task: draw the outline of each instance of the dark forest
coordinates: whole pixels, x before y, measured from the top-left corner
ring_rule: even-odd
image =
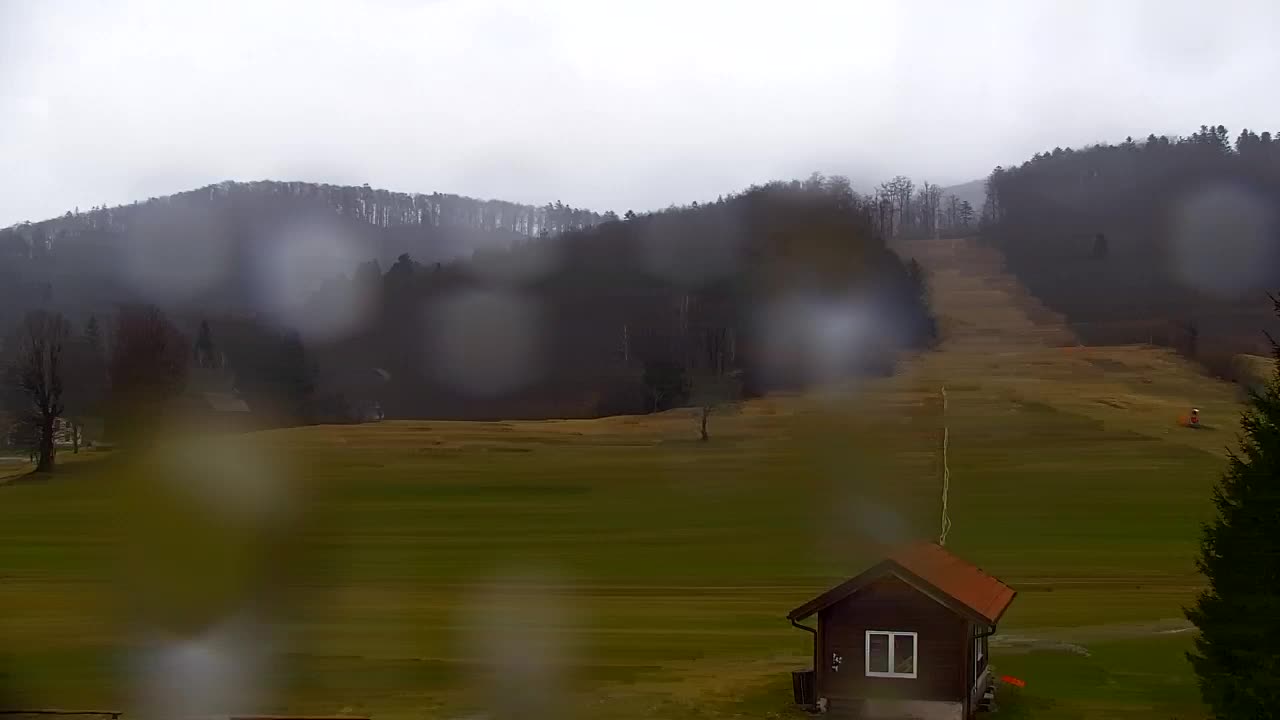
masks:
[[[134,325],[114,318],[161,313],[167,345],[184,344],[205,390],[233,392],[253,407],[259,425],[358,421],[381,417],[496,418],[583,417],[662,410],[692,401],[715,378],[734,377],[742,394],[891,370],[898,351],[926,346],[935,336],[921,270],[890,252],[883,238],[891,233],[935,231],[947,218],[935,185],[913,197],[909,181],[892,186],[905,207],[854,193],[845,179],[814,175],[807,180],[768,184],[710,202],[642,214],[599,214],[558,204],[536,207],[439,195],[407,195],[374,190],[290,183],[224,184],[128,207],[72,212],[59,219],[9,228],[1,234],[8,328],[29,308],[51,309],[70,317],[73,337],[90,324],[111,364],[116,336]],[[301,237],[308,253],[280,254]],[[342,251],[325,255],[328,239],[342,238]],[[798,325],[796,317],[822,318],[823,327]],[[233,379],[218,387],[215,370]]]
[[[1280,201],[1280,141],[1269,132],[1241,131],[1233,140],[1225,126],[1205,126],[1185,137],[1149,136],[1144,140],[1041,152],[1017,167],[996,168],[987,181],[987,198],[982,217],[982,234],[1002,248],[1009,264],[1035,296],[1066,315],[1086,343],[1150,343],[1172,346],[1222,372],[1234,352],[1270,352],[1263,328],[1275,326],[1266,292],[1280,284],[1280,224],[1272,211]]]

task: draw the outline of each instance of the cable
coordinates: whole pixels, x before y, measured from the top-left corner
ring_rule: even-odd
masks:
[[[942,447],[943,473],[942,504],[941,531],[938,542],[940,546],[945,546],[947,535],[951,527],[951,521],[949,515],[948,502],[950,475],[948,462],[949,428],[946,421],[947,397],[945,386],[941,389],[944,432]]]

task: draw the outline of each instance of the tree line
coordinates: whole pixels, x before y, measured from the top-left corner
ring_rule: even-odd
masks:
[[[351,337],[314,347],[321,374],[321,394],[331,406],[368,405],[376,395],[390,417],[576,417],[661,410],[700,397],[722,395],[730,374],[746,394],[803,384],[811,376],[798,346],[779,350],[770,339],[783,329],[764,326],[767,312],[799,298],[815,307],[856,303],[877,317],[894,318],[892,325],[877,329],[883,352],[838,358],[836,372],[883,371],[895,350],[928,344],[934,332],[918,265],[913,269],[888,250],[876,219],[876,199],[853,192],[845,178],[815,175],[804,181],[776,182],[705,203],[613,219],[555,236],[476,252],[471,258],[451,263],[420,263],[406,253],[385,270],[372,261],[326,284],[312,299],[312,313],[322,314],[354,297],[374,297],[373,317]],[[450,355],[467,353],[472,365],[491,364],[494,375],[522,377],[496,393],[478,392],[452,376]],[[514,311],[526,319],[536,335],[512,344],[509,334],[520,332],[493,315]],[[525,354],[528,368],[508,368],[479,358],[513,352]],[[476,312],[463,327],[450,326],[450,311]]]
[[[1270,132],[1240,131],[1234,138],[1224,125],[1206,125],[1183,137],[1158,136],[1075,149],[1054,148],[1013,167],[996,167],[988,179],[981,219],[982,235],[1002,248],[1010,267],[1038,298],[1067,316],[1087,342],[1161,342],[1202,357],[1211,346],[1222,353],[1266,351],[1259,328],[1271,322],[1264,292],[1280,283],[1280,227],[1270,215],[1280,201],[1280,140]]]
[[[1241,421],[1242,437],[1211,497],[1216,515],[1203,526],[1197,568],[1208,583],[1185,613],[1198,631],[1188,657],[1204,701],[1215,718],[1271,717],[1280,698],[1280,655],[1273,640],[1280,625],[1280,538],[1273,529],[1280,514],[1280,347],[1271,342],[1280,306],[1266,294],[1280,284],[1280,230],[1274,210],[1280,206],[1280,136],[1246,129],[1233,136],[1224,125],[1203,125],[1195,132],[1182,137],[1158,136],[1075,149],[1054,148],[1013,167],[998,167],[989,175],[980,225],[983,236],[1002,248],[1010,266],[1037,297],[1068,316],[1085,340],[1108,343],[1157,341],[1170,344],[1226,375],[1224,356],[1268,347],[1278,361],[1262,390],[1253,392]]]
[[[142,441],[150,433],[174,422],[197,422],[214,411],[202,395],[207,383],[191,380],[194,374],[225,371],[226,389],[252,406],[257,416],[237,429],[299,424],[311,421],[314,370],[297,335],[244,318],[223,318],[216,324],[227,333],[227,343],[216,343],[208,321],[200,322],[195,341],[156,305],[123,305],[102,321],[93,313],[80,329],[58,310],[32,309],[0,341],[0,445],[28,452],[40,473],[53,471],[60,445],[78,453],[87,437],[86,426],[93,423],[92,439],[128,444]]]
[[[256,425],[357,421],[382,417],[578,417],[655,411],[690,403],[704,408],[704,421],[714,407],[731,398],[841,375],[889,371],[896,351],[927,346],[935,334],[921,267],[901,260],[886,248],[880,198],[854,192],[845,178],[814,175],[804,181],[774,182],[714,201],[639,214],[517,223],[516,240],[475,248],[468,257],[423,262],[405,251],[385,265],[374,257],[319,285],[307,301],[303,317],[328,318],[367,305],[359,323],[335,336],[314,336],[277,318],[227,305],[203,308],[135,302],[89,305],[68,302],[62,286],[81,280],[54,275],[41,292],[21,297],[30,312],[16,320],[0,354],[7,374],[5,407],[16,424],[10,439],[39,449],[43,468],[60,427],[92,415],[124,428],[140,418],[164,416],[193,401],[209,377],[224,378],[216,392],[233,393],[252,408]],[[799,326],[816,318],[842,333],[872,317],[881,325],[833,340]]]
[[[181,337],[157,308],[127,307],[118,311],[108,345],[94,315],[78,333],[62,313],[43,309],[31,310],[3,341],[2,409],[8,422],[0,425],[7,433],[6,444],[27,449],[37,463],[36,472],[51,472],[54,468],[59,430],[69,433],[78,452],[83,419],[132,410],[152,410],[181,387],[187,367]]]
[[[9,327],[21,317],[21,309],[38,305],[57,308],[82,322],[88,311],[127,303],[152,303],[166,308],[241,313],[255,311],[255,278],[281,244],[319,228],[342,239],[348,253],[387,264],[406,252],[422,261],[439,262],[465,256],[479,248],[504,246],[518,240],[553,235],[599,223],[608,216],[558,202],[537,206],[443,194],[410,194],[370,188],[307,183],[266,181],[246,183],[227,182],[129,205],[69,210],[64,216],[0,229],[0,327]],[[204,268],[216,268],[220,272],[196,289],[186,282],[165,282],[165,271],[176,277],[199,277]]]
[[[931,237],[939,235],[966,235],[976,231],[977,214],[971,203],[945,191],[941,186],[924,181],[918,188],[910,178],[899,175],[877,186],[870,198],[876,225],[886,237]]]
[[[90,232],[128,233],[143,214],[162,206],[202,205],[227,208],[278,205],[292,206],[307,205],[328,208],[339,215],[380,228],[407,226],[457,226],[489,231],[504,231],[530,238],[593,225],[605,218],[598,213],[557,202],[536,206],[493,200],[482,200],[445,193],[406,193],[372,188],[367,184],[358,187],[300,182],[225,182],[193,190],[116,207],[96,206],[82,213],[78,207],[60,217],[34,223],[26,222],[0,230],[0,252],[7,257],[32,257],[54,253],[63,242],[74,241],[77,235]]]

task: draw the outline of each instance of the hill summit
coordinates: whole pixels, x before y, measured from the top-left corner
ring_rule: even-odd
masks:
[[[536,206],[441,193],[426,194],[303,182],[227,182],[121,206],[69,211],[61,217],[19,224],[0,231],[0,307],[17,308],[37,299],[69,311],[132,300],[235,308],[245,295],[256,268],[275,262],[310,262],[319,275],[349,272],[360,262],[374,260],[386,266],[403,253],[423,262],[442,262],[479,250],[506,246],[517,240],[589,227],[604,219],[600,214],[559,203]]]

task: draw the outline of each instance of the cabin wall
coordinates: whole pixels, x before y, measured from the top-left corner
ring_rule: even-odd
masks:
[[[957,706],[961,716],[971,685],[971,624],[965,619],[895,576],[885,576],[819,613],[819,648],[816,671],[818,697],[827,697],[830,710],[873,715],[872,709],[900,705],[902,701],[936,701],[930,707],[949,718]],[[868,677],[865,673],[865,633],[869,630],[917,632],[917,678]],[[833,652],[843,657],[838,671],[832,668]],[[867,699],[875,699],[877,703],[863,703]]]

